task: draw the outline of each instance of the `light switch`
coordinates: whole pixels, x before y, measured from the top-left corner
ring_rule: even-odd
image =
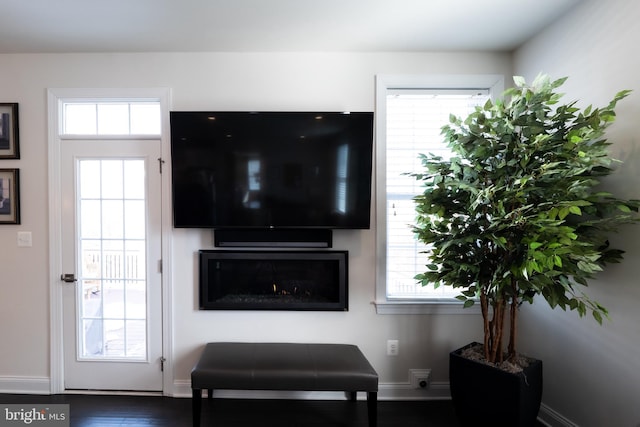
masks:
[[[31,247],[32,245],[32,233],[28,231],[22,231],[17,233],[17,243],[18,247]]]

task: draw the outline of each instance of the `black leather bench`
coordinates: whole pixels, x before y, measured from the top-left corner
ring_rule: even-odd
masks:
[[[356,400],[358,391],[367,392],[369,427],[375,427],[377,423],[377,405],[378,375],[357,346],[344,344],[265,343],[238,343],[221,342],[207,344],[198,362],[191,372],[193,427],[200,427],[202,391],[207,390],[210,399],[214,390],[270,390],[305,391],[342,391],[347,392],[351,400]]]

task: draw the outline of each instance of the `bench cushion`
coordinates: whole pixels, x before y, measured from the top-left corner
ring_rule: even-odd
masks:
[[[378,375],[357,346],[345,344],[264,343],[238,343],[220,342],[207,344],[198,363],[191,372],[192,389],[268,390],[323,391],[359,391],[378,392]]]

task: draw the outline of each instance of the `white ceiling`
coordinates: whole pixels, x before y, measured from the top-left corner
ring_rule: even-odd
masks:
[[[0,53],[122,52],[201,51],[370,51],[512,50],[577,4],[582,0],[223,0],[0,0]]]

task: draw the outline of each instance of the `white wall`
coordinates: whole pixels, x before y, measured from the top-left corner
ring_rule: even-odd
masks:
[[[586,291],[609,309],[612,318],[600,327],[592,318],[580,319],[575,312],[551,311],[541,299],[532,306],[523,306],[520,339],[521,349],[544,360],[544,388],[543,403],[564,417],[565,425],[570,422],[583,427],[620,426],[640,426],[640,308],[640,262],[640,226],[626,228],[611,240],[612,244],[626,251],[626,262],[611,267],[599,275]],[[640,198],[640,156],[638,130],[640,114],[640,57],[638,53],[640,2],[633,0],[590,0],[517,51],[514,56],[514,71],[531,79],[541,71],[556,77],[570,76],[562,90],[566,101],[579,100],[582,107],[588,105],[605,106],[617,91],[630,88],[635,92],[617,106],[618,118],[608,135],[613,156],[625,162],[616,175],[604,183],[607,189],[623,197]]]
[[[0,167],[19,167],[21,175],[22,225],[0,227],[0,390],[32,389],[48,391],[49,367],[49,307],[46,88],[137,87],[168,87],[172,89],[173,110],[225,109],[248,110],[374,110],[374,75],[379,74],[511,74],[510,56],[506,54],[471,53],[444,54],[416,53],[395,54],[229,53],[158,53],[138,54],[0,55],[0,102],[19,102],[20,108],[21,160],[0,160]],[[380,374],[381,384],[408,383],[408,368],[432,368],[434,382],[447,382],[448,351],[482,337],[474,315],[376,315],[371,303],[374,299],[374,230],[335,232],[333,248],[350,250],[350,308],[348,312],[240,312],[198,311],[196,297],[196,250],[212,247],[212,234],[206,230],[174,230],[171,266],[173,287],[174,345],[174,383],[185,385],[203,343],[216,340],[255,340],[348,342],[358,344]],[[17,231],[32,231],[33,248],[17,248]],[[400,355],[394,358],[386,356],[386,339],[399,339]]]

